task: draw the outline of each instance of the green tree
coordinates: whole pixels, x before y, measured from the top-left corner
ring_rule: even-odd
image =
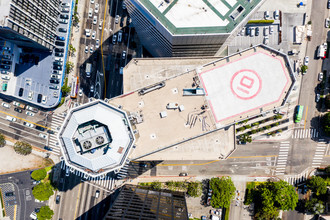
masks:
[[[6,141],[4,136],[1,132],[0,135],[0,147],[4,147],[6,143]]]
[[[311,199],[307,201],[306,201],[305,205],[305,209],[309,212],[311,212],[313,214],[320,214],[324,212],[324,207],[323,202],[317,199],[317,198],[313,198]]]
[[[211,205],[214,208],[222,207],[227,209],[230,205],[231,201],[234,197],[236,188],[235,187],[230,177],[221,177],[220,179],[218,178],[212,178],[210,181],[210,186],[212,190]]]
[[[303,73],[307,72],[308,67],[309,66],[303,65],[301,67],[301,72]]]
[[[321,122],[323,128],[325,133],[326,133],[327,136],[330,136],[330,112],[327,113],[322,117]]]
[[[54,194],[53,189],[53,188],[48,182],[46,183],[41,183],[37,185],[34,187],[32,192],[35,198],[41,201],[45,201],[49,199],[49,197],[53,195]]]
[[[68,74],[73,70],[74,64],[72,62],[68,61],[67,60],[66,67],[66,74]]]
[[[252,137],[251,136],[247,134],[243,134],[242,136],[241,134],[239,140],[242,142],[246,142],[251,143],[252,141]]]
[[[284,211],[290,210],[294,210],[297,205],[298,201],[298,195],[294,187],[286,182],[281,180],[282,181],[276,182],[274,183],[272,189],[274,193],[274,197],[275,207],[276,207]]]
[[[187,190],[187,194],[192,197],[200,197],[202,193],[202,184],[199,182],[189,182],[188,185]]]
[[[314,176],[308,180],[307,183],[307,187],[313,191],[318,196],[326,193],[327,191],[327,187],[326,183],[324,179],[318,176]]]
[[[61,88],[61,89],[63,96],[67,96],[67,93],[68,95],[71,91],[71,87],[67,85],[64,84]]]
[[[330,174],[330,166],[328,166],[325,168],[325,172],[328,174]]]
[[[15,152],[22,155],[27,155],[31,153],[32,152],[32,148],[30,144],[25,142],[17,141],[16,143],[15,141],[14,148]]]
[[[39,209],[41,210],[37,213],[37,218],[40,220],[48,220],[52,219],[52,217],[54,214],[53,210],[48,207],[50,206],[43,206]]]
[[[151,188],[154,190],[161,190],[162,186],[162,183],[158,181],[155,181],[151,183]]]
[[[325,107],[328,109],[330,109],[330,95],[327,95],[325,99]]]
[[[74,45],[70,44],[69,45],[69,49],[70,55],[74,55],[75,51],[76,53],[76,48],[72,46]],[[70,63],[71,63],[71,62],[70,61]]]
[[[31,174],[31,176],[34,180],[39,181],[45,179],[45,178],[47,175],[47,173],[45,169],[40,169],[38,170],[34,170]]]

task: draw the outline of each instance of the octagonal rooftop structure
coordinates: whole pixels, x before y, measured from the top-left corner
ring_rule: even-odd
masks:
[[[97,100],[74,108],[68,113],[59,133],[59,138],[62,152],[67,165],[88,175],[94,177],[106,174],[112,171],[118,170],[125,165],[128,156],[133,146],[135,139],[126,112],[103,101]]]

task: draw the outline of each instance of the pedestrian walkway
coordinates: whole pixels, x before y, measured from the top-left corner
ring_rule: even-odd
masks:
[[[323,159],[326,152],[327,145],[325,141],[323,140],[325,139],[320,139],[317,145],[317,146],[314,156],[312,164],[312,167],[315,168],[319,167],[321,164]]]
[[[319,137],[319,133],[318,133],[317,129],[313,128],[309,129],[295,129],[293,133],[292,134],[292,138],[297,139],[313,138],[317,138]]]
[[[116,181],[114,177],[110,175],[101,176],[94,178],[95,177],[91,177],[85,174],[66,165],[64,161],[62,159],[61,164],[61,169],[64,170],[69,169],[69,175],[75,175],[80,177],[82,181],[84,181],[90,184],[105,190],[111,191],[112,190],[116,187]]]
[[[307,180],[309,173],[309,168],[308,168],[301,173],[296,175],[293,175],[285,177],[284,181],[285,181],[294,186],[296,186],[300,184],[301,183],[305,182]]]
[[[48,146],[53,150],[50,152],[56,155],[60,155],[61,154],[59,142],[57,135],[59,130],[62,125],[65,118],[66,117],[62,114],[54,114],[52,117],[51,126],[50,126],[53,132],[54,130],[54,134],[50,134],[49,137],[48,141]]]
[[[284,175],[287,164],[287,162],[290,146],[290,142],[288,141],[282,141],[284,142],[280,142],[279,155],[277,159],[276,167],[275,171],[275,175]]]

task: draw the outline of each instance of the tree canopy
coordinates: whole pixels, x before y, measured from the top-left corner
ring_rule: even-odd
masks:
[[[45,179],[45,178],[47,175],[47,173],[45,169],[38,169],[40,170],[35,170],[31,173],[31,177],[35,180],[37,180],[37,181]]]
[[[210,181],[210,186],[212,190],[211,206],[214,208],[222,207],[227,209],[230,205],[231,201],[234,197],[236,188],[235,187],[230,177],[221,177],[220,179],[218,178],[212,178]]]
[[[188,185],[187,190],[187,194],[192,197],[197,197],[201,196],[202,192],[202,184],[199,182],[189,182]]]
[[[267,182],[259,184],[260,185],[253,184],[254,189],[250,189],[249,194],[253,196],[250,199],[249,203],[254,202],[255,206],[255,211],[256,215],[255,216],[262,219],[272,219],[277,217],[280,210],[294,210],[298,202],[298,195],[295,190],[295,188],[286,182],[282,180],[278,182]]]
[[[325,133],[326,133],[327,136],[330,136],[330,112],[327,113],[322,117],[321,122],[323,128]]]
[[[40,183],[34,187],[32,192],[35,198],[41,201],[45,201],[49,199],[49,197],[53,195],[54,194],[53,189],[53,187],[49,184],[51,183]]]
[[[32,148],[30,144],[25,142],[17,141],[16,143],[15,141],[14,148],[15,152],[19,154],[26,155],[30,154],[32,152]]]
[[[307,183],[307,187],[313,191],[317,196],[324,194],[327,192],[327,185],[325,181],[322,177],[316,176],[314,176],[308,180]]]
[[[37,213],[37,218],[40,220],[50,220],[54,214],[53,210],[51,210],[49,206],[43,206],[39,209],[41,210]]]

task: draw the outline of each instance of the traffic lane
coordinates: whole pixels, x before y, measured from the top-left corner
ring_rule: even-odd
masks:
[[[0,130],[3,134],[12,138],[16,140],[23,140],[28,142],[37,147],[42,148],[45,146],[46,141],[47,140],[40,137],[36,134],[33,134],[37,131],[27,128],[24,126],[17,124],[15,124],[15,126],[12,125],[13,123],[8,124],[8,125],[1,122],[0,123]],[[28,131],[24,130],[27,129],[28,129]]]

